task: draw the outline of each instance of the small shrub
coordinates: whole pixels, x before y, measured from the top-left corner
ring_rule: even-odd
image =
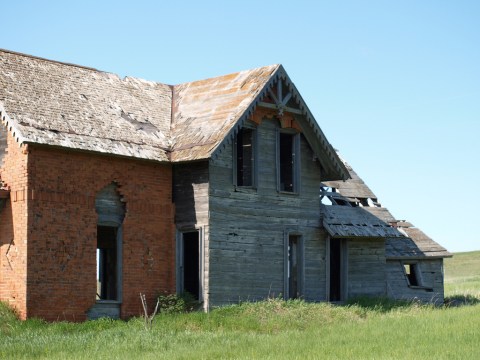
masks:
[[[174,294],[161,295],[158,297],[159,303],[159,313],[166,313],[170,314],[175,313],[184,313],[191,312],[197,310],[199,306],[199,302],[195,299],[193,295],[187,292],[180,295]]]

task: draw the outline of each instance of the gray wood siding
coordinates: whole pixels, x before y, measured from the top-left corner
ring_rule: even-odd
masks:
[[[278,122],[271,120],[265,120],[257,127],[258,135],[258,189],[236,189],[233,185],[233,146],[229,143],[210,164],[210,181],[209,280],[209,293],[210,307],[247,300],[257,300],[272,296],[278,296],[285,293],[284,284],[285,239],[289,231],[302,235],[304,246],[304,297],[308,300],[324,300],[326,296],[325,291],[325,240],[320,229],[320,204],[319,199],[320,167],[303,136],[301,138],[300,190],[298,194],[277,193],[276,172],[276,134]]]
[[[403,268],[403,263],[399,260],[387,260],[387,284],[388,296],[395,299],[412,300],[416,299],[425,302],[431,302],[437,304],[443,304],[444,300],[444,287],[443,264],[443,259],[421,259],[423,260],[416,260],[420,270],[423,283],[421,284],[428,288],[409,287]]]
[[[173,168],[173,201],[175,205],[175,221],[177,232],[186,231],[196,229],[200,230],[200,236],[202,236],[203,254],[203,258],[199,260],[203,261],[203,296],[205,309],[208,303],[209,283],[209,202],[209,181],[208,177],[209,173],[207,161],[184,164],[175,164]],[[180,236],[177,233],[177,242]]]
[[[175,205],[176,212],[175,217],[175,222],[178,228],[193,227],[198,224],[200,226],[208,224],[208,193],[209,189],[208,178],[208,162],[196,162],[198,163],[178,164],[174,165],[173,170],[173,201]]]
[[[383,239],[356,239],[348,241],[348,297],[352,298],[360,296],[386,296],[385,255],[385,247]]]

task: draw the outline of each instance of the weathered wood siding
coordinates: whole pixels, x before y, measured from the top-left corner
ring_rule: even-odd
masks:
[[[173,201],[175,205],[175,221],[177,232],[177,241],[179,232],[186,231],[199,230],[202,237],[203,253],[203,258],[199,260],[203,263],[202,281],[204,292],[203,296],[205,305],[208,304],[209,272],[209,263],[208,261],[209,253],[209,178],[208,161],[183,164],[175,164],[173,168]]]
[[[184,164],[175,164],[173,168],[173,200],[176,209],[175,220],[177,229],[188,228],[192,229],[196,226],[203,226],[208,224],[208,161],[199,162]]]
[[[443,304],[444,300],[444,286],[443,263],[443,259],[424,259],[416,261],[421,271],[422,283],[423,287],[409,287],[403,268],[403,264],[401,260],[387,260],[387,286],[388,296],[395,299],[413,300],[414,299],[424,302],[431,302],[437,304]]]
[[[304,297],[308,300],[325,300],[325,241],[320,229],[320,213],[319,190],[321,170],[307,142],[301,136],[301,151],[300,190],[298,194],[277,193],[276,182],[276,134],[279,123],[274,120],[264,120],[257,128],[258,134],[258,185],[256,189],[236,189],[233,185],[233,147],[230,143],[210,163],[210,185],[209,276],[209,291],[210,307],[246,300],[254,300],[285,294],[285,242],[290,231],[302,236],[304,247]]]
[[[348,297],[352,298],[360,296],[386,296],[385,253],[384,239],[356,239],[348,241]]]

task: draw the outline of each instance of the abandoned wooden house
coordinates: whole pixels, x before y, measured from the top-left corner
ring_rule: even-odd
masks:
[[[0,49],[0,115],[3,125],[0,131],[0,299],[14,306],[22,318],[39,317],[49,320],[81,320],[103,316],[127,318],[141,313],[140,292],[145,293],[150,303],[158,294],[190,291],[206,309],[245,300],[259,300],[270,296],[301,297],[308,301],[336,301],[359,295],[387,295],[398,298],[443,299],[442,258],[450,254],[407,223],[397,222],[382,208],[364,205],[376,197],[343,194],[356,175],[340,160],[281,64],[268,66],[210,79],[172,86],[130,77],[122,79],[113,74]],[[343,195],[346,206],[322,206],[320,199],[320,186],[336,187],[337,192],[327,198]],[[361,230],[357,220],[365,209],[370,217]],[[343,223],[334,220],[336,210]],[[351,215],[353,227],[346,223]]]

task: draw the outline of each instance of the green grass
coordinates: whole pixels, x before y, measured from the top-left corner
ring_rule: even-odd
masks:
[[[383,359],[453,359],[480,358],[480,297],[464,292],[469,289],[478,294],[479,285],[475,280],[471,281],[473,271],[478,271],[480,252],[456,255],[445,264],[450,296],[472,296],[468,305],[436,307],[414,303],[395,302],[383,299],[361,299],[345,306],[336,306],[324,303],[310,304],[300,301],[270,300],[258,303],[248,303],[217,309],[209,313],[171,314],[161,314],[157,316],[150,331],[145,330],[142,319],[138,318],[124,322],[104,319],[77,324],[64,322],[48,323],[34,319],[22,322],[17,320],[12,312],[0,303],[0,359],[34,358],[39,359],[193,359]],[[467,282],[467,287],[460,287]]]
[[[472,295],[480,298],[480,251],[475,251],[473,252],[455,253],[453,258],[445,259],[445,292],[446,296],[456,296],[466,294]]]
[[[89,358],[202,359],[226,358],[231,359],[305,359],[328,358],[478,358],[480,354],[480,305],[451,308],[438,308],[423,305],[388,302],[362,302],[342,307],[325,304],[309,304],[299,301],[286,302],[278,300],[272,300],[259,303],[248,303],[215,310],[208,314],[201,313],[160,315],[155,320],[152,330],[146,331],[140,318],[126,322],[103,319],[80,324],[62,323],[47,324],[37,320],[13,321],[8,313],[6,322],[0,331],[0,358],[10,359],[14,358],[83,359]]]

